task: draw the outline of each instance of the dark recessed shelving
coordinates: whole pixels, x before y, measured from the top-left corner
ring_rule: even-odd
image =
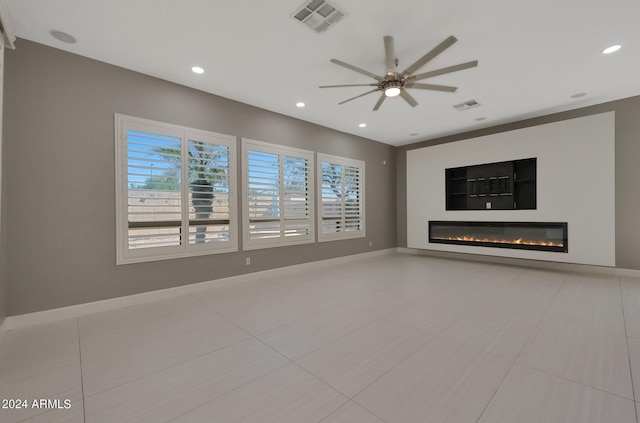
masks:
[[[446,183],[446,210],[531,209],[536,209],[536,158],[525,159],[445,169]]]

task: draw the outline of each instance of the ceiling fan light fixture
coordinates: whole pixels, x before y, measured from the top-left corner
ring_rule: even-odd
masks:
[[[399,83],[392,83],[388,84],[384,91],[385,95],[388,97],[394,97],[399,95],[401,91],[401,87]]]

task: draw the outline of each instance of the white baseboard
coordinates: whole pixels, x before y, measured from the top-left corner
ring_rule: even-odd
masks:
[[[485,262],[526,267],[541,268],[576,273],[588,273],[633,278],[640,278],[640,270],[629,269],[581,264],[556,262],[526,259],[504,257],[439,251],[405,248],[399,247],[395,250],[399,253],[450,259]]]
[[[404,254],[408,254],[417,255],[419,250],[415,249],[401,247],[397,247],[396,250],[397,253]]]
[[[395,248],[394,248],[306,263],[225,278],[182,286],[109,299],[54,309],[6,317],[0,328],[0,340],[4,332],[29,326],[63,320],[96,313],[177,297],[183,295],[205,291],[224,283],[233,283],[241,281],[247,281],[276,276],[300,269],[312,269],[391,254],[396,252]]]

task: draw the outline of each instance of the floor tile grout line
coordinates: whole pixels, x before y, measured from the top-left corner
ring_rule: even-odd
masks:
[[[124,311],[128,311],[135,308],[149,307],[161,305],[163,303],[177,302],[184,299],[188,302],[195,301],[195,299],[191,297],[192,293],[186,293],[174,297],[162,298],[140,303],[121,306],[116,308],[82,314],[63,320],[78,319],[91,319],[91,318],[120,313]],[[171,317],[171,313],[176,312],[168,308],[167,313],[153,319],[153,320]],[[91,336],[104,330],[103,329],[97,330],[99,331],[89,333],[82,335],[85,337]],[[119,329],[123,326],[126,326],[126,322],[124,325],[118,325],[117,327],[106,329],[110,331]],[[79,331],[79,337],[80,335],[80,329]]]
[[[369,312],[365,312],[346,305],[343,307],[349,308],[350,310],[362,313],[369,317],[377,319],[382,320],[390,324],[396,325],[410,330],[433,336],[437,336],[435,334],[407,325],[407,324],[394,321],[382,316],[376,315]],[[375,323],[373,321],[367,325]]]
[[[262,336],[291,324],[295,323],[325,312],[333,308],[340,306],[339,304],[335,304],[328,307],[328,308],[315,311],[301,318],[292,320],[270,329],[266,331],[254,334],[250,332],[235,322],[229,317],[217,310],[212,310],[215,312],[251,336],[256,337]]]
[[[168,423],[172,422],[187,414],[204,406],[242,388],[275,372],[290,364],[293,361],[276,351],[277,354],[282,356],[289,362],[245,383],[227,392],[181,414],[171,419]],[[265,345],[266,345],[252,334],[248,332],[233,321],[217,311],[213,309],[211,311],[217,314],[232,325],[249,336],[250,337],[216,350],[205,353],[186,361],[178,363],[176,366],[171,366],[167,368],[172,368],[194,360],[217,351],[221,351],[225,349],[236,345],[242,342],[250,341],[252,338]],[[136,380],[140,379],[146,376],[142,376],[133,380]],[[266,346],[273,350],[269,345]],[[166,370],[164,368],[160,371]],[[105,390],[104,392],[109,390]]]
[[[438,336],[442,333],[456,324],[481,305],[487,300],[491,293],[497,291],[501,287],[496,287],[484,295],[483,296],[482,301],[475,305],[452,323],[441,330],[436,334],[427,330],[410,326],[409,325],[391,320],[384,316],[380,316],[369,312],[359,310],[351,306],[343,304],[344,306],[356,311],[366,314],[370,316],[379,318],[391,323],[395,324],[424,333],[429,335]],[[518,278],[528,271],[528,269],[522,268],[519,273],[509,281],[512,281]],[[480,268],[480,272],[491,267],[489,264],[483,264]],[[420,300],[412,303],[411,306],[420,304]],[[429,295],[425,295],[426,298]]]
[[[352,307],[343,304],[344,306],[356,311],[366,314],[370,316],[382,319],[392,323],[397,324],[401,326],[404,326],[411,329],[416,330],[416,328],[410,327],[396,322],[390,321],[382,317],[365,312],[355,309]],[[630,400],[627,398],[625,398],[615,394],[605,391],[574,381],[549,373],[552,376],[567,380],[574,383],[577,383],[586,387],[600,391],[608,394],[617,396],[623,399]],[[359,392],[352,398],[350,400],[362,407],[366,410],[370,412],[375,416],[379,418],[381,418],[363,406],[353,399],[363,391],[367,389],[371,384],[368,384],[363,390]],[[554,299],[560,291],[562,287],[566,281],[569,277],[571,273],[568,273],[565,277],[563,283],[558,289],[554,295]],[[339,392],[343,395],[340,391],[336,389],[324,381],[316,377],[316,376],[309,372],[305,369],[301,367],[301,369],[320,380],[323,383],[329,386],[330,386],[338,392]],[[413,355],[422,348],[430,342],[432,341],[430,340],[424,345],[417,350],[400,363],[397,364],[394,368],[396,367]],[[511,369],[505,373],[505,377],[502,379],[504,380],[513,366],[515,365],[516,361],[514,360],[513,359]],[[494,393],[495,396],[495,394],[499,388],[502,383],[501,381],[501,383],[498,387]],[[492,397],[487,404],[487,407],[493,398],[493,395]],[[391,371],[393,370],[393,368],[386,372],[385,375]],[[551,304],[550,302],[547,306],[547,311]],[[328,415],[322,420],[326,420],[330,415]],[[261,340],[256,337],[258,336],[253,336],[257,338],[261,343],[262,341]],[[483,412],[479,418],[480,419],[482,415],[483,413],[484,415],[484,409]],[[541,319],[539,320],[538,325],[540,324]],[[268,347],[273,349],[271,346],[267,345]],[[298,364],[293,361],[292,362],[297,365]],[[375,381],[371,383],[375,383],[379,378]],[[344,404],[341,407],[347,404],[348,402]],[[384,376],[383,374],[380,378]],[[347,395],[344,396],[348,397]],[[294,322],[289,322],[292,323]],[[537,370],[539,369],[534,369]],[[486,406],[485,409],[486,411]]]
[[[421,350],[426,347],[439,337],[433,334],[430,339],[418,348],[412,353],[395,365],[382,375],[377,378],[355,394],[350,400],[362,407],[377,417],[384,421],[386,421],[372,411],[367,408],[362,404],[354,399],[361,394],[370,387],[399,366],[410,358],[416,354]]]
[[[488,301],[491,294],[501,288],[497,287],[488,292],[480,298],[478,298],[479,302],[471,307],[471,308],[464,313],[458,318],[450,324],[440,330],[438,334],[434,334],[435,336],[439,336],[465,318],[471,313],[485,303],[485,301]],[[423,329],[416,329],[424,333],[433,334],[433,333]],[[523,272],[511,280],[512,281],[518,278]]]
[[[496,389],[475,423],[479,423],[498,391],[516,364],[538,371],[548,374],[554,377],[562,379],[593,389],[627,400],[630,399],[593,387],[589,386],[579,382],[556,375],[547,371],[541,370],[521,363],[517,361],[529,342],[531,338],[541,324],[543,319],[550,307],[552,302],[556,297],[572,273],[568,273],[552,299],[547,306],[545,312],[538,321],[531,335],[516,357],[512,362],[511,366]],[[637,414],[636,419],[637,421]]]
[[[238,386],[212,399],[201,404],[196,407],[192,408],[177,416],[166,422],[170,423],[188,414],[224,397],[241,389],[259,380],[269,376],[274,373],[292,363],[286,363],[260,376]]]
[[[377,418],[382,422],[384,423],[388,423],[388,421],[382,418],[366,408],[352,399],[351,399],[345,403],[328,415],[323,418],[319,421],[316,423],[320,423],[324,422],[330,417],[337,411],[341,408],[345,406],[350,403],[353,403],[363,408],[363,409],[371,414]]]
[[[249,341],[252,338],[271,349],[284,358],[288,362],[270,371],[235,388],[225,393],[183,413],[175,417],[166,423],[170,423],[187,414],[205,406],[210,403],[226,396],[231,393],[236,391],[254,382],[272,374],[273,373],[292,363],[290,359],[272,348],[263,342],[254,335],[250,333],[222,314],[215,310],[211,310],[215,313],[221,316],[221,317],[240,330],[246,333],[250,337],[241,342]]]
[[[393,366],[387,371],[383,374],[367,385],[362,389],[355,394],[351,399],[355,402],[354,398],[358,396],[372,385],[388,374],[417,353],[428,345],[432,342],[439,337],[430,334],[431,338],[402,360]],[[361,405],[363,404],[358,404]]]
[[[618,285],[620,294],[620,299],[622,312],[625,331],[625,338],[627,349],[628,360],[632,393],[633,397],[635,416],[636,414],[636,423],[640,423],[640,420],[638,414],[638,408],[635,403],[637,398],[635,392],[634,377],[632,368],[631,357],[631,351],[629,345],[629,337],[627,332],[627,328],[625,310],[624,301],[622,293],[622,281],[620,277],[617,277],[618,281]]]
[[[540,327],[547,313],[551,307],[555,299],[570,276],[568,272],[560,285],[547,305],[544,311],[536,323],[536,324],[531,333],[527,339],[523,344],[520,350],[514,359],[513,357],[514,362],[518,362],[518,360],[521,356],[523,352]]]
[[[207,327],[196,329],[198,330],[189,330],[183,331],[177,330],[174,332],[159,336],[152,339],[151,342],[163,340],[179,334],[190,333],[207,332],[205,331],[210,328],[207,324]],[[144,342],[136,342],[132,344],[129,347],[122,349],[117,350],[120,352],[129,350],[138,346],[144,344],[148,342],[142,341]],[[84,339],[105,334],[105,332],[112,332],[115,330],[108,330],[104,332],[97,332],[90,335],[82,336],[78,337],[81,339],[84,338]],[[94,358],[101,358],[113,354],[112,352],[98,352]],[[221,317],[224,317],[219,313],[213,310],[207,310],[207,312],[212,312]],[[179,352],[187,351],[189,349],[186,349]],[[184,322],[179,325],[184,325]],[[227,321],[226,317],[224,320]],[[117,330],[122,328],[118,328]],[[243,330],[243,332],[247,332]]]
[[[80,339],[80,328],[79,317],[76,317],[76,324],[78,344],[79,362],[80,369],[81,385],[82,408],[83,416],[83,422],[86,422],[86,410],[85,403],[84,384],[84,380],[82,360],[82,349]]]
[[[358,403],[354,399],[361,391],[359,391],[353,398],[342,392],[338,389],[309,371],[294,360],[292,360],[276,349],[262,340],[257,336],[250,334],[252,336],[259,342],[266,346],[273,351],[279,355],[283,357],[292,364],[293,364],[306,373],[323,384],[327,386],[346,398],[348,399],[346,401],[322,419],[323,421],[327,418],[337,410],[351,401],[359,405],[369,412],[375,416],[379,418],[384,422],[386,422],[385,420],[378,416],[370,410]],[[416,352],[423,347],[426,343],[415,351]],[[229,320],[233,324],[237,326],[233,321]],[[222,317],[228,320],[225,316]],[[427,343],[431,342],[429,340]],[[259,378],[254,380],[261,379]],[[274,372],[270,372],[270,374]],[[363,390],[367,388],[365,387]]]
[[[66,345],[75,340],[75,337],[68,337],[67,339],[57,340],[45,344],[32,346],[24,348],[16,349],[5,350],[4,352],[0,352],[0,357],[10,352],[14,354],[17,350],[22,353],[27,352],[37,351],[41,349],[46,346],[50,346],[64,344]],[[15,329],[19,331],[21,329]],[[68,318],[64,320],[69,320]],[[76,318],[71,318],[74,319]],[[61,366],[64,367],[66,366]]]
[[[504,375],[502,379],[485,405],[482,411],[478,417],[475,423],[479,423],[497,393],[516,363],[515,360],[511,362],[511,365],[507,371]]]
[[[263,334],[256,335],[252,334],[232,320],[213,307],[212,307],[211,311],[217,314],[225,320],[246,334],[251,338],[244,339],[233,343],[222,348],[204,353],[187,361],[191,361],[213,352],[222,350],[231,346],[247,340],[253,338],[266,345],[273,350],[273,348],[259,339],[258,336]],[[342,304],[333,304],[326,309],[320,310],[301,319],[297,319],[277,327],[271,330],[276,330],[282,327],[296,322],[326,311],[339,306]],[[301,367],[294,361],[285,356],[278,351],[274,350],[275,351],[286,359],[295,364],[309,374],[307,370]],[[99,392],[94,393],[90,397],[94,396],[112,389],[117,388],[117,385]],[[296,295],[301,293],[291,288],[285,288]],[[348,398],[348,396],[331,386],[331,388]],[[173,366],[170,366],[170,368],[183,364],[184,361]],[[145,375],[133,380],[138,380],[148,375]],[[274,284],[269,281],[264,280],[272,285]],[[319,379],[322,383],[326,384],[327,383]],[[187,296],[191,296],[193,294],[186,294]],[[192,297],[191,300],[198,300]],[[317,378],[314,374],[312,376]]]
[[[527,341],[518,355],[514,360],[518,364],[527,368],[547,374],[551,376],[565,380],[592,389],[611,395],[618,397],[625,400],[635,401],[615,393],[610,392],[603,389],[592,386],[585,383],[568,378],[551,372],[547,370],[537,368],[522,362],[518,361],[524,350],[531,339],[531,336],[528,341]],[[568,326],[576,326],[595,331],[603,331],[611,333],[618,336],[621,336],[610,331],[602,329],[596,329],[580,325],[564,324]],[[575,272],[569,272],[562,284],[554,296],[555,299],[566,282]],[[532,334],[532,336],[545,319],[543,314]],[[551,302],[545,311],[545,315],[551,305]],[[632,389],[633,387],[633,380],[632,382]]]
[[[258,337],[267,335],[272,333],[278,330],[280,330],[287,326],[295,324],[301,322],[318,315],[318,314],[325,313],[333,309],[341,307],[346,308],[352,311],[360,313],[367,317],[375,317],[377,316],[372,316],[359,310],[355,310],[345,305],[341,304],[337,304],[329,308],[310,315],[303,317],[305,318],[295,320],[278,327],[253,336]]]
[[[294,365],[317,380],[322,384],[327,386],[346,398],[348,399],[335,409],[330,412],[323,420],[338,409],[348,403],[351,399],[346,395],[341,392],[304,368],[294,361],[290,359],[280,352],[254,335],[247,332],[253,339],[262,344],[273,351],[278,355],[284,358],[287,362],[287,363],[259,377],[245,383],[211,400],[176,417],[168,422],[168,423],[172,422],[181,417],[210,403],[226,396],[246,386],[270,375],[288,365],[292,364]],[[246,332],[246,331],[234,322],[223,315],[221,316],[240,329]]]
[[[181,361],[175,364],[168,366],[156,371],[135,378],[130,380],[108,388],[99,391],[91,394],[86,398],[91,398],[122,386],[139,380],[157,373],[165,371],[185,364],[201,358],[207,355],[215,353],[237,345],[243,342],[250,340],[248,337],[244,339],[240,340],[224,346],[224,347],[208,351],[184,361]]]
[[[228,348],[230,348],[239,344],[250,340],[250,338],[246,338],[241,340],[240,340],[224,346],[224,347],[205,352],[201,354],[184,361],[179,362],[148,374],[143,375],[130,380],[108,388],[99,391],[91,394],[86,398],[91,398],[122,386],[139,380],[154,374],[168,370],[185,364],[201,358],[207,355],[222,351]]]
[[[590,389],[609,395],[614,396],[626,401],[635,402],[633,399],[624,397],[624,396],[599,388],[589,385],[583,382],[578,381],[562,376],[552,373],[548,370],[540,369],[524,363],[516,361],[516,364],[538,372],[544,373],[550,376],[583,386],[584,387]]]

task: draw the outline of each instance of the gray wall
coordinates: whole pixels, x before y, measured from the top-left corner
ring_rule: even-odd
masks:
[[[4,166],[2,166],[4,159],[4,154],[2,150],[2,134],[0,134],[0,172],[3,172],[0,175],[0,223],[0,326],[3,323],[7,314],[7,298],[8,284],[6,274],[6,266],[7,262],[6,251],[5,222],[4,215],[5,215],[4,186]],[[4,67],[4,43],[0,33],[0,112],[3,107],[3,96],[2,94],[4,85],[3,81]],[[2,125],[2,116],[0,116],[0,129]]]
[[[407,247],[406,192],[406,154],[407,150],[445,143],[543,124],[615,110],[615,171],[616,199],[615,203],[616,235],[616,267],[640,270],[640,222],[640,145],[640,97],[632,97],[626,99],[522,121],[435,139],[409,145],[398,148],[396,163],[398,173],[397,177],[398,219],[398,234],[397,243],[399,247]],[[574,200],[583,202],[586,208],[590,201],[597,201],[598,195],[594,192],[594,197],[587,199],[578,198]],[[575,159],[580,160],[580,151],[575,151]],[[571,163],[567,163],[567,172],[571,171]],[[594,226],[599,222],[593,222]]]
[[[2,195],[2,199],[0,199],[1,216],[0,221],[0,324],[1,326],[7,314],[8,296],[7,262],[7,256],[6,223],[5,214],[6,208],[6,204],[4,191],[5,191],[3,186],[0,190],[0,195]],[[4,152],[0,152],[0,160],[4,160]],[[1,182],[4,186],[6,180],[2,174]],[[4,174],[4,166],[2,166],[2,171]]]
[[[2,220],[7,223],[8,265],[8,315],[15,315],[155,290],[295,264],[396,247],[395,148],[387,145],[322,127],[23,40],[18,40],[15,51],[6,51],[4,131],[6,210]],[[115,112],[358,159],[366,161],[366,188],[367,238],[188,258],[119,266],[115,265],[114,152],[114,116]],[[251,266],[244,265],[246,256],[251,256]]]

